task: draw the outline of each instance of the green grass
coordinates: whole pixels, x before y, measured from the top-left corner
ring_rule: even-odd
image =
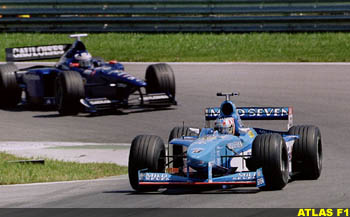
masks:
[[[107,34],[91,34],[83,40],[93,56],[101,56],[107,60],[114,59],[121,61],[152,61],[159,62],[168,61],[173,62],[190,61],[212,61],[225,62],[246,61],[251,62],[260,61],[265,62],[269,61],[278,62],[341,62],[350,61],[350,33],[301,33],[293,34],[281,33],[225,34],[151,34],[109,33]],[[16,33],[12,34],[2,33],[0,36],[0,50],[2,51],[7,47],[16,47],[34,45],[60,43],[70,43],[74,40],[68,37],[68,34],[32,34]],[[5,56],[4,51],[0,55],[0,60],[4,60]]]
[[[109,163],[82,163],[68,162],[53,160],[46,160],[44,165],[40,164],[20,163],[11,163],[8,161],[22,160],[24,159],[9,154],[0,152],[0,185],[9,184],[17,184],[28,183],[45,182],[62,181],[79,180],[94,179],[103,177],[119,175],[127,173],[127,167]]]

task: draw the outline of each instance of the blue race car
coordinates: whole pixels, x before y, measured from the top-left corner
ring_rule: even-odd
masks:
[[[206,120],[206,125],[203,129],[184,127],[175,127],[171,132],[169,138],[169,144],[166,148],[163,141],[159,136],[139,135],[133,139],[129,157],[129,180],[132,188],[138,191],[155,191],[162,187],[180,186],[209,185],[226,187],[243,186],[255,186],[262,189],[275,190],[284,188],[292,177],[304,179],[318,179],[322,169],[322,149],[321,134],[319,128],[315,126],[292,126],[292,107],[248,107],[236,108],[235,104],[230,100],[230,96],[238,95],[238,93],[218,93],[217,96],[225,96],[226,100],[219,107],[207,108],[205,112]],[[276,131],[258,128],[248,128],[244,127],[241,120],[260,120],[288,120],[288,131]]]
[[[175,97],[175,79],[173,71],[169,65],[163,63],[150,65],[146,71],[145,80],[139,79],[125,72],[122,64],[116,61],[112,61],[106,62],[100,58],[93,58],[80,39],[88,34],[78,34],[70,36],[77,39],[73,44],[38,46],[6,49],[6,58],[8,63],[0,65],[0,107],[5,108],[12,108],[18,105],[21,101],[31,105],[56,105],[58,112],[62,115],[76,115],[85,108],[88,112],[95,112],[108,109],[112,109],[136,107],[150,107],[155,108],[164,107],[168,107],[176,104]],[[52,58],[61,58],[54,66],[43,66],[39,65],[27,68],[20,69],[12,62],[17,61],[49,59]]]

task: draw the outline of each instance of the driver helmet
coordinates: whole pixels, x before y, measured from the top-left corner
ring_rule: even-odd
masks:
[[[85,68],[89,68],[92,64],[92,57],[89,52],[85,51],[78,53],[74,55],[75,60],[78,62],[80,67]]]
[[[234,134],[235,130],[235,123],[234,118],[230,117],[228,118],[219,118],[215,121],[214,126],[214,130],[217,130],[219,133],[224,134]]]

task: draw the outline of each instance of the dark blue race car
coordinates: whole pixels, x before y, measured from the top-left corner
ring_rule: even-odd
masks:
[[[206,125],[203,129],[184,127],[175,127],[171,132],[169,138],[169,145],[165,146],[163,141],[159,136],[143,135],[135,137],[131,146],[129,160],[129,178],[131,186],[137,191],[157,191],[160,187],[189,186],[221,186],[225,188],[239,186],[254,186],[269,190],[283,189],[292,177],[304,179],[318,179],[322,169],[322,149],[321,134],[319,128],[315,126],[292,126],[292,107],[247,107],[237,108],[234,103],[230,100],[230,96],[237,95],[232,93],[218,93],[217,96],[225,96],[226,100],[218,107],[207,108],[205,112]],[[252,128],[244,127],[241,120],[260,120],[288,120],[288,131],[276,131],[258,128]]]
[[[163,63],[151,65],[147,68],[144,81],[135,77],[125,72],[122,64],[116,61],[105,62],[103,59],[94,57],[89,53],[80,38],[88,34],[79,34],[70,36],[77,39],[73,44],[38,46],[6,49],[6,58],[8,63],[0,65],[0,106],[3,108],[12,108],[16,106],[21,102],[31,105],[56,105],[58,112],[62,115],[76,115],[85,108],[88,112],[95,112],[108,109],[112,109],[136,107],[150,107],[155,108],[164,107],[168,107],[176,104],[175,97],[175,79],[173,71],[169,65]],[[37,65],[32,67],[19,69],[13,62],[17,61],[50,59],[51,58],[61,58],[54,67]]]

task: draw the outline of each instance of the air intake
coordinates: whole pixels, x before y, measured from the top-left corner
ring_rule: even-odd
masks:
[[[223,104],[221,108],[222,114],[226,116],[231,116],[233,112],[233,105],[231,103],[227,102]]]

